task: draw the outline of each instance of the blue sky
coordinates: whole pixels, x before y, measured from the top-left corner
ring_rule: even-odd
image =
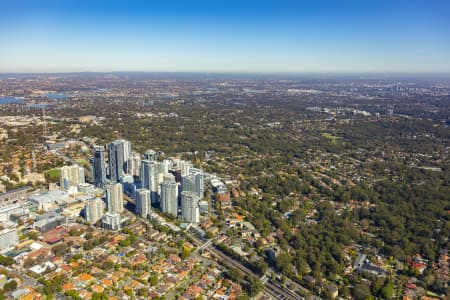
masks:
[[[274,72],[450,72],[450,0],[401,1],[368,0],[254,1],[215,0],[205,1],[116,1],[70,0],[40,1],[0,0],[0,72],[127,71]]]

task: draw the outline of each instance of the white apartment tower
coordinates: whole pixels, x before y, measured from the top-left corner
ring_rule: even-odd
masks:
[[[184,176],[182,176],[182,190],[185,191],[189,191],[194,192],[201,200],[204,196],[204,176],[202,170],[195,168],[190,168],[189,170],[189,174]]]
[[[143,188],[150,190],[151,196],[151,200],[152,204],[157,202],[158,182],[158,163],[155,161],[143,160],[141,166],[141,174],[140,178],[142,187]]]
[[[107,208],[109,212],[115,212],[119,213],[123,212],[124,209],[123,204],[123,191],[122,184],[118,183],[114,183],[107,186],[106,190],[107,202]]]
[[[188,191],[183,191],[181,195],[181,211],[182,219],[189,222],[194,223],[199,223],[200,219],[199,204],[199,198],[195,193]]]
[[[147,189],[137,189],[136,192],[136,213],[140,215],[143,218],[147,218],[148,216],[151,212],[151,204],[150,191]]]
[[[139,153],[133,152],[129,158],[128,157],[127,166],[127,172],[128,174],[133,176],[138,177],[140,176],[141,164],[141,158]]]
[[[94,224],[96,223],[102,218],[104,209],[104,202],[99,198],[93,198],[95,199],[91,199],[86,203],[85,208],[85,213],[86,221],[90,223],[90,224]]]
[[[161,211],[168,214],[172,215],[177,218],[178,208],[178,184],[174,181],[163,181],[160,186],[161,188],[160,203]]]
[[[85,182],[84,168],[77,165],[73,165],[69,166],[64,166],[59,169],[60,171],[60,188],[64,190],[70,189],[68,188],[72,186],[77,186],[82,183],[86,183]]]

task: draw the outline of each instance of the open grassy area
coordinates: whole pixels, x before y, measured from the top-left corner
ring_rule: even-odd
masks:
[[[60,171],[59,169],[52,169],[45,172],[45,177],[48,181],[53,182],[59,181]]]
[[[340,139],[341,139],[340,137],[330,134],[332,133],[325,132],[321,134],[322,136],[323,137],[327,139],[329,139],[333,142],[335,142]]]

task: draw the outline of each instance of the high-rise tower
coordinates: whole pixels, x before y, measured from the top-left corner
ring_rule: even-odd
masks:
[[[122,184],[118,183],[113,183],[115,184],[109,184],[106,189],[107,203],[107,207],[109,212],[115,212],[119,213],[123,212],[124,209],[123,204],[123,191]]]
[[[201,200],[204,196],[204,176],[202,170],[194,168],[190,168],[189,170],[189,174],[184,176],[182,176],[182,190],[185,191],[189,191],[194,192]]]
[[[141,158],[139,153],[133,152],[128,159],[127,164],[127,174],[131,175],[135,177],[139,177],[140,176],[141,162]]]
[[[92,176],[93,176],[95,186],[99,187],[100,188],[105,188],[106,180],[106,171],[105,158],[104,151],[105,151],[103,146],[97,146],[95,149],[92,168],[93,172]]]
[[[170,214],[176,217],[178,212],[178,184],[174,181],[164,181],[160,184],[161,188],[160,203],[160,207],[162,212]]]
[[[126,167],[126,163],[131,153],[131,142],[124,140],[116,140],[109,144],[108,145],[108,154],[109,164],[110,180],[113,182],[118,182],[120,178],[124,173],[125,167]]]
[[[76,186],[80,184],[85,182],[84,169],[84,168],[77,165],[73,165],[71,166],[64,166],[60,168],[60,185],[61,189],[69,189],[70,186]]]
[[[183,191],[181,195],[181,211],[182,219],[189,222],[193,223],[197,223],[200,221],[199,202],[199,198],[195,193],[188,191]]]
[[[104,202],[99,198],[93,198],[95,199],[91,199],[86,203],[85,208],[85,215],[86,221],[90,223],[90,224],[94,224],[96,223],[102,218],[103,214],[104,206]]]
[[[151,206],[150,191],[147,189],[140,189],[136,190],[136,213],[140,215],[143,218],[147,218],[151,211]]]
[[[157,159],[157,154],[154,150],[150,149],[148,150],[144,153],[144,159],[147,160],[152,161],[156,161]]]
[[[158,179],[158,165],[156,161],[143,160],[141,166],[141,175],[140,177],[142,188],[146,188],[146,189],[150,190],[152,203],[156,203],[157,201],[157,195],[158,187],[157,183]]]

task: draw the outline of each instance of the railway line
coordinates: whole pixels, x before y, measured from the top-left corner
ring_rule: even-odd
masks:
[[[189,235],[192,239],[197,245],[199,247],[204,250],[208,250],[211,254],[214,257],[221,263],[227,267],[232,267],[240,271],[245,274],[254,276],[258,278],[256,274],[241,263],[237,261],[216,249],[212,247],[212,243],[208,241],[204,243],[196,237]],[[264,286],[264,292],[268,295],[276,299],[287,300],[291,300],[304,299],[303,297],[283,286],[271,279],[268,279],[264,282],[262,282]]]

